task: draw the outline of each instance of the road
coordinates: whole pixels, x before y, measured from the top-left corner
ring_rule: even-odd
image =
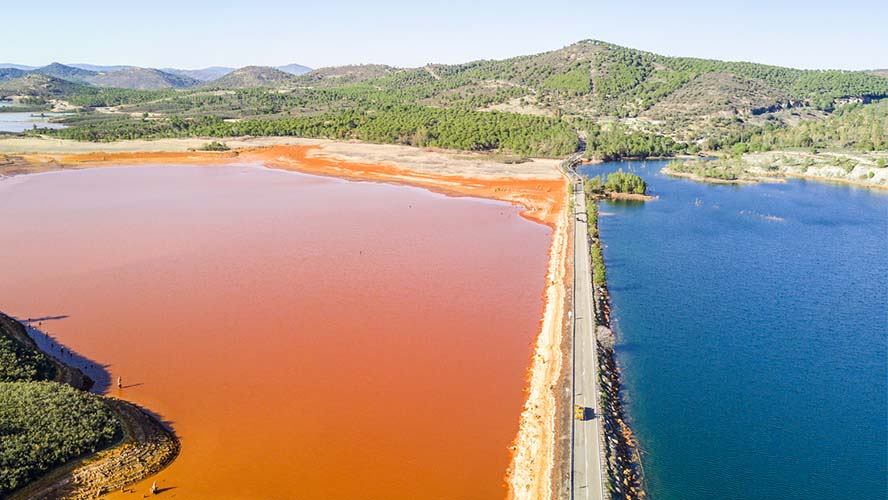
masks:
[[[607,499],[602,472],[602,427],[599,415],[599,396],[597,344],[594,340],[595,323],[590,266],[590,256],[585,209],[585,196],[575,173],[568,167],[567,172],[572,179],[575,223],[573,309],[571,314],[573,335],[573,394],[574,404],[585,409],[584,419],[573,418],[571,498],[578,500],[603,500]],[[571,157],[569,164],[576,158]]]

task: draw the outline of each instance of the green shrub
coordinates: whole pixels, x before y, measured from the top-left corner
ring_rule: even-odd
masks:
[[[51,380],[55,378],[56,374],[55,366],[47,355],[20,342],[14,338],[10,332],[6,331],[7,325],[0,322],[0,382],[39,380]]]
[[[77,390],[67,385],[53,382],[0,382],[0,496],[22,486],[55,466],[87,453],[95,452],[110,443],[121,431],[120,423],[99,396]]]
[[[204,151],[229,151],[230,149],[225,143],[216,141],[211,142],[206,144],[199,148],[199,150]]]
[[[590,249],[593,269],[593,283],[598,286],[607,286],[606,268],[604,262],[603,255],[600,242],[596,241]]]

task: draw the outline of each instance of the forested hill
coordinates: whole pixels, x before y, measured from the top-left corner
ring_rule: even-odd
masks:
[[[682,89],[697,89],[694,95],[701,109],[708,107],[721,110],[727,98],[734,101],[731,111],[741,113],[763,113],[770,109],[795,106],[829,110],[839,100],[850,98],[870,99],[888,96],[888,79],[874,73],[845,71],[802,70],[742,62],[732,62],[663,56],[590,39],[554,51],[502,60],[484,60],[455,65],[429,65],[421,68],[399,69],[377,66],[347,67],[350,71],[337,71],[333,68],[311,72],[296,78],[295,82],[313,86],[341,87],[358,84],[400,94],[404,98],[435,105],[474,108],[496,107],[524,113],[571,114],[589,117],[628,117],[643,116],[659,104],[661,114],[671,106],[677,107],[681,104],[670,99]],[[704,85],[714,79],[734,80],[738,85]],[[364,78],[355,78],[362,73],[356,69],[363,69]]]
[[[888,78],[874,72],[803,70],[751,63],[664,56],[589,39],[554,51],[502,60],[484,60],[452,65],[431,64],[418,68],[397,68],[381,65],[361,65],[319,69],[298,76],[277,72],[267,78],[244,78],[232,83],[224,79],[189,89],[144,92],[78,87],[65,94],[69,103],[82,106],[87,113],[69,122],[75,127],[52,133],[66,137],[93,140],[190,134],[208,130],[233,133],[242,130],[339,138],[360,138],[417,145],[463,145],[476,150],[515,148],[515,142],[506,137],[526,137],[528,141],[516,149],[524,154],[561,155],[577,141],[518,132],[517,126],[539,130],[533,117],[567,125],[559,128],[588,134],[607,156],[655,154],[668,154],[690,148],[718,149],[740,141],[751,129],[791,127],[805,120],[820,120],[849,103],[864,103],[888,97]],[[476,136],[451,137],[463,123],[479,123]],[[90,115],[91,108],[116,106],[120,114]],[[219,126],[220,121],[250,119],[251,127]],[[256,121],[284,119],[291,122],[266,126]],[[14,85],[15,79],[0,83],[0,98],[6,86]],[[501,118],[483,118],[481,114],[493,112]],[[442,108],[459,114],[433,112]]]

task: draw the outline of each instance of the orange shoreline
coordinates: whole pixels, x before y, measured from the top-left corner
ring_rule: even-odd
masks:
[[[489,179],[442,174],[438,175],[417,172],[388,165],[353,162],[324,155],[322,146],[308,145],[278,145],[267,147],[246,148],[225,152],[128,152],[71,154],[66,155],[48,154],[21,155],[21,157],[32,171],[85,168],[125,164],[132,165],[166,164],[183,165],[227,165],[246,162],[259,162],[271,168],[364,181],[373,181],[418,186],[448,195],[477,197],[505,201],[523,206],[522,216],[530,220],[542,223],[554,228],[558,214],[562,210],[566,192],[565,181],[553,179],[523,179],[508,177]]]

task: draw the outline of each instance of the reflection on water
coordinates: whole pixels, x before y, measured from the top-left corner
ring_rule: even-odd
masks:
[[[65,316],[42,325],[49,335],[124,381],[120,396],[145,406],[169,421],[182,440],[182,455],[156,478],[162,488],[172,487],[179,498],[415,499],[420,498],[492,499],[504,497],[504,475],[523,400],[524,377],[539,321],[550,228],[521,219],[518,207],[486,200],[451,198],[410,187],[344,181],[252,167],[140,167],[83,170],[15,177],[0,183],[0,267],[0,308],[19,317]],[[135,487],[146,494],[151,480]]]

